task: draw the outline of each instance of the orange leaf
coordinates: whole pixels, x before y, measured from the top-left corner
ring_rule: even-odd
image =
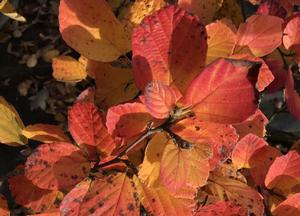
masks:
[[[196,118],[189,118],[180,121],[173,125],[171,129],[172,131],[185,140],[195,144],[201,148],[205,149],[206,145],[210,145],[213,154],[209,161],[211,169],[215,169],[215,166],[225,161],[231,154],[232,150],[238,139],[238,137],[233,126],[209,122],[203,122]]]
[[[191,106],[197,117],[201,120],[229,124],[242,122],[255,112],[257,105],[258,95],[254,88],[257,79],[256,68],[253,68],[254,64],[246,61],[223,59],[219,59],[206,67],[202,73],[195,78],[188,88],[185,97],[185,103]]]
[[[288,197],[286,200],[281,203],[272,211],[272,215],[277,216],[283,216],[281,215],[288,216],[293,216],[300,215],[300,193],[296,193],[289,196]]]
[[[263,215],[264,211],[263,199],[261,195],[255,190],[250,187],[246,184],[236,180],[224,177],[224,176],[213,175],[209,178],[212,180],[208,182],[208,186],[211,191],[213,195],[219,197],[220,200],[228,200],[233,202],[234,204],[239,205],[248,210],[248,214],[259,215]]]
[[[44,144],[39,146],[27,159],[25,166],[25,175],[32,183],[40,188],[44,189],[53,190],[61,190],[63,191],[72,189],[76,184],[86,177],[90,169],[90,164],[79,148],[76,147],[71,144],[67,143],[52,143],[50,144]]]
[[[258,109],[257,110],[254,114],[244,121],[238,124],[233,125],[236,130],[238,134],[240,139],[247,135],[248,134],[252,133],[253,134],[260,137],[264,137],[266,132],[265,127],[268,123],[268,120],[264,114]]]
[[[299,154],[295,151],[290,151],[288,154],[280,157],[276,158],[272,165],[270,167],[265,179],[265,184],[267,188],[271,189],[276,188],[283,192],[290,192],[290,191],[294,186],[299,185],[300,181],[300,158]]]
[[[5,198],[1,193],[0,196],[0,215],[3,216],[10,216],[10,212],[8,208],[7,202]]]
[[[14,199],[16,203],[30,209],[31,212],[44,212],[51,209],[56,208],[58,204],[63,196],[63,194],[56,190],[50,190],[42,189],[36,186],[22,174],[17,174],[17,175],[10,177],[8,181],[10,190]],[[16,172],[24,172],[23,167],[18,167]]]
[[[264,183],[266,175],[268,171],[274,160],[278,157],[282,155],[279,150],[271,146],[267,145],[266,145],[254,152],[254,153],[249,159],[250,173],[252,177],[256,184],[264,187],[265,185]]]
[[[294,80],[293,75],[291,69],[288,73],[288,74],[285,86],[285,92],[284,90],[286,102],[287,103],[289,112],[293,115],[299,120],[300,120],[300,98],[297,92],[294,88]]]
[[[115,16],[108,3],[104,0],[86,0],[83,2],[80,0],[61,0],[59,8],[59,23],[60,31],[64,40],[66,41],[68,45],[84,56],[93,60],[107,62],[115,60],[121,55],[130,51],[130,40],[122,25]]]
[[[97,62],[89,60],[87,66],[87,71],[94,71],[95,75],[96,88],[96,92],[95,96],[97,105],[102,109],[107,109],[112,106],[119,104],[132,99],[138,94],[138,90],[135,85],[133,79],[133,74],[132,69],[130,63],[124,62],[126,63],[119,62],[105,63]]]
[[[174,197],[163,187],[154,188],[148,187],[139,181],[139,179],[134,176],[134,181],[137,188],[137,192],[139,196],[141,202],[149,214],[154,215],[165,215],[180,216],[184,215],[187,216],[192,216],[192,207],[194,202],[193,198],[190,199],[182,197]]]
[[[175,107],[175,103],[182,97],[181,93],[176,89],[163,84],[162,82],[158,81],[152,81],[146,86],[144,96],[145,94],[145,103],[144,103],[147,108],[149,112],[154,118],[161,119],[168,118],[171,113],[172,115],[173,108]]]
[[[245,23],[240,25],[237,34],[237,45],[244,46],[248,46],[253,54],[258,57],[264,56],[270,53],[280,46],[281,42],[282,34],[282,28],[283,20],[278,17],[267,15],[253,15],[247,19]]]
[[[217,21],[206,26],[207,33],[208,37],[208,42],[207,40],[208,46],[206,64],[208,64],[220,57],[226,57],[230,56],[233,49],[236,41],[236,36],[234,31],[229,27],[227,23],[221,20],[222,21]]]
[[[202,1],[196,0],[179,0],[178,3],[179,6],[190,12],[194,13],[201,19],[203,19],[205,24],[207,24],[211,22],[215,16],[216,12],[221,8],[223,1],[224,0],[200,0]]]
[[[69,142],[69,138],[67,136],[61,128],[55,125],[43,124],[33,124],[35,125],[31,125],[25,126],[27,127],[23,129],[22,134],[29,139],[35,140],[38,141],[45,143],[58,142]]]
[[[110,175],[97,178],[92,182],[87,192],[82,201],[78,215],[91,215],[104,216],[108,215],[113,216],[125,215],[140,216],[140,205],[137,192],[136,191],[136,187],[132,179],[131,179],[124,173],[115,173]],[[76,202],[76,199],[73,201]]]
[[[205,27],[200,22],[198,18],[178,7],[173,5],[160,10],[145,18],[141,24],[134,29],[132,37],[134,78],[139,89],[143,91],[145,87],[150,81],[157,80],[167,85],[173,84],[179,88],[183,92],[188,84],[201,69],[205,62],[207,47],[207,39]]]
[[[248,134],[239,141],[236,145],[232,153],[232,161],[233,163],[237,169],[246,168],[250,168],[249,160],[258,150],[268,145],[265,140],[252,134]]]
[[[84,79],[86,78],[87,74],[85,68],[83,64],[72,57],[68,56],[58,56],[60,57],[53,58],[52,64],[53,72],[53,76],[57,81],[66,82],[79,82]]]
[[[147,127],[148,123],[152,118],[144,104],[135,102],[136,103],[128,103],[115,106],[110,108],[107,113],[106,120],[106,125],[108,129],[108,132],[114,136],[130,138],[144,131]]]
[[[102,154],[102,156],[106,156],[110,155],[113,150],[116,146],[116,144],[111,136],[108,132],[103,122],[102,123],[102,118],[96,106],[89,102],[78,102],[70,108],[68,114],[69,129],[73,138],[78,145],[84,145],[93,146],[97,148]],[[90,149],[93,150],[93,148]]]
[[[191,144],[186,148],[179,148],[180,143],[176,143],[175,144],[173,140],[169,140],[166,145],[161,157],[160,174],[160,180],[162,184],[168,189],[170,193],[176,196],[180,195],[183,189],[191,187],[196,193],[196,189],[206,184],[209,174],[209,164],[208,159],[209,155],[206,149],[202,149],[201,146]]]
[[[231,215],[238,216],[243,216],[247,215],[247,210],[239,205],[234,204],[233,202],[227,201],[219,201],[219,202],[208,205],[205,206],[200,208],[196,213],[195,216],[210,216],[217,215],[222,216],[220,215],[227,216]]]

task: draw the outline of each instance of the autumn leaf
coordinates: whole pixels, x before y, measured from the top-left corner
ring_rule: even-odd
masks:
[[[250,168],[250,166],[249,162],[251,157],[260,149],[268,145],[265,140],[252,134],[248,134],[239,141],[236,145],[232,153],[232,162],[235,166],[237,169],[246,168]]]
[[[276,16],[280,17],[284,19],[286,17],[287,13],[286,9],[278,2],[280,1],[274,0],[264,0],[259,6],[257,10],[257,14],[263,14]]]
[[[190,187],[196,191],[197,188],[202,186],[206,184],[209,174],[209,160],[208,162],[209,155],[206,150],[202,150],[201,146],[191,144],[183,143],[189,145],[184,148],[178,146],[181,140],[177,141],[179,143],[175,143],[173,140],[169,140],[166,145],[161,157],[160,174],[160,178],[161,184],[165,186],[171,194],[176,196],[180,196],[181,190]]]
[[[228,125],[202,121],[194,117],[182,120],[178,122],[171,127],[171,130],[176,134],[185,140],[199,146],[203,151],[206,150],[208,155],[211,154],[210,151],[213,153],[209,159],[210,169],[214,169],[218,165],[228,159],[238,139],[238,135],[236,134],[235,130],[232,126]]]
[[[68,45],[87,58],[97,61],[109,62],[115,60],[120,56],[130,51],[130,41],[129,37],[120,21],[115,16],[108,3],[104,0],[86,0],[83,2],[80,0],[61,0],[59,8],[59,27],[63,38]]]
[[[278,156],[270,167],[265,179],[265,184],[267,188],[272,189],[276,188],[277,189],[284,193],[290,193],[294,186],[299,185],[300,181],[300,158],[299,154],[295,151],[289,151],[286,155],[279,157]]]
[[[185,100],[186,106],[190,106],[200,120],[229,124],[242,122],[254,113],[257,108],[257,93],[254,88],[257,77],[255,64],[251,62],[225,59],[219,59],[206,67],[192,82],[186,91]]]
[[[5,198],[1,193],[0,196],[0,214],[3,216],[10,216],[10,212],[8,208],[7,202]]]
[[[133,61],[134,76],[137,87],[143,91],[146,85],[151,81],[156,80],[160,81],[166,85],[176,85],[182,93],[186,88],[188,83],[200,72],[205,62],[207,47],[207,39],[205,27],[200,22],[198,18],[173,5],[160,10],[145,18],[141,24],[134,29],[132,37]]]
[[[23,16],[16,12],[15,8],[14,7],[9,1],[10,0],[2,0],[0,3],[0,13],[1,13],[6,16],[17,21],[22,22],[26,22],[26,18],[23,17]]]
[[[63,216],[79,216],[80,206],[91,185],[91,179],[86,179],[77,184],[64,198],[60,205],[60,215]]]
[[[15,171],[17,173],[13,176],[8,179],[10,190],[15,201],[17,204],[24,206],[30,210],[30,212],[42,212],[58,207],[57,205],[63,197],[63,195],[60,191],[56,190],[52,190],[42,189],[36,186],[22,174],[24,168],[22,167],[17,167]]]
[[[110,134],[114,136],[123,137],[127,137],[127,138],[135,136],[144,131],[147,127],[148,122],[152,119],[151,115],[149,114],[147,109],[145,105],[141,103],[133,102],[135,103],[127,103],[118,105],[110,108],[107,113],[106,120],[106,125]]]
[[[294,88],[294,81],[293,74],[291,70],[289,70],[285,86],[284,95],[285,93],[285,98],[288,108],[289,112],[299,120],[300,120],[300,97],[297,92]]]
[[[176,103],[182,96],[180,92],[175,88],[170,87],[166,85],[159,81],[152,81],[146,86],[144,94],[145,98],[145,102],[144,103],[147,108],[149,112],[154,118],[161,119],[168,118],[173,112],[173,107],[174,109]]]
[[[268,120],[266,116],[259,110],[261,109],[257,109],[257,110],[254,114],[244,121],[238,124],[233,125],[236,130],[238,134],[240,139],[251,133],[259,137],[264,137],[266,133],[266,129],[265,128],[269,121]]]
[[[87,76],[87,72],[86,72],[84,64],[83,64],[72,57],[68,56],[60,56],[58,57],[57,57],[52,60],[53,76],[57,81],[66,82],[79,82],[86,78]]]
[[[264,211],[263,199],[261,195],[255,190],[250,187],[246,184],[234,179],[228,178],[215,174],[210,177],[210,181],[208,182],[208,186],[214,196],[216,196],[221,200],[228,200],[232,202],[237,205],[239,205],[248,210],[248,214],[260,215],[263,215]]]
[[[269,54],[273,51],[280,46],[282,37],[282,28],[283,20],[278,17],[267,15],[253,15],[247,19],[245,23],[240,25],[237,34],[237,45],[244,46],[248,46],[255,57],[260,57]]]
[[[29,139],[35,140],[38,141],[45,143],[58,142],[69,142],[69,139],[62,129],[59,126],[46,124],[32,124],[34,125],[29,125],[24,128],[22,132],[23,135]]]
[[[297,194],[292,194],[284,201],[277,206],[272,212],[273,215],[275,216],[279,216],[283,215],[288,216],[292,216],[299,215],[300,213],[300,193],[295,193]]]
[[[125,26],[127,31],[130,33],[132,33],[133,28],[140,24],[145,17],[164,7],[167,3],[163,0],[136,0],[128,6],[122,10],[122,11],[118,17]]]
[[[65,196],[67,200],[62,201],[63,205],[72,206],[74,211],[74,212],[65,210],[61,208],[62,212],[64,216],[87,215],[96,215],[103,216],[107,215],[116,216],[121,214],[128,215],[134,215],[139,216],[140,211],[139,206],[139,200],[136,187],[132,179],[131,179],[124,173],[113,173],[107,176],[99,176],[94,179],[91,183],[88,182],[82,183],[72,190],[69,195]]]
[[[294,47],[292,46],[300,45],[300,40],[299,33],[298,33],[300,30],[299,25],[300,27],[300,17],[298,16],[296,17],[295,17],[288,22],[284,30],[283,35],[283,43],[286,49],[290,49]]]
[[[44,144],[39,146],[27,159],[25,166],[25,177],[32,181],[32,183],[42,189],[67,191],[72,189],[76,184],[86,177],[90,169],[90,164],[89,162],[80,150],[80,149],[69,143],[52,143],[50,144]]]
[[[231,54],[233,50],[236,41],[236,37],[235,33],[227,24],[227,23],[221,20],[222,21],[217,21],[213,23],[207,24],[206,29],[208,37],[207,44],[208,42],[208,48],[207,55],[206,64],[208,64],[221,57],[229,57]]]
[[[109,63],[105,63],[89,60],[87,64],[87,71],[91,72],[95,75],[96,89],[95,97],[97,105],[102,109],[107,109],[112,106],[125,102],[134,98],[138,94],[138,90],[134,84],[132,68],[130,63],[115,62]]]
[[[201,19],[202,19],[205,24],[207,24],[211,22],[215,16],[215,15],[220,8],[221,8],[223,1],[224,0],[200,0],[202,1],[194,0],[179,0],[178,3],[179,6],[190,12],[195,14]]]
[[[0,114],[1,118],[0,125],[0,143],[2,143],[11,146],[16,146],[25,145],[27,142],[27,138],[22,135],[22,131],[24,127],[23,123],[20,117],[17,112],[12,105],[9,104],[4,98],[0,96]]]
[[[239,205],[234,204],[233,202],[227,201],[220,201],[212,204],[206,205],[197,210],[195,216],[203,216],[222,215],[226,216],[228,215],[243,216],[247,215],[247,210],[241,206]]]
[[[169,137],[164,133],[158,133],[151,139],[147,146],[145,150],[145,155],[143,161],[140,166],[139,173],[138,171],[138,176],[141,181],[145,186],[150,187],[156,187],[161,184],[160,183],[159,178],[160,172],[160,168],[162,156],[167,143],[169,142]]]
[[[134,176],[134,180],[140,200],[143,205],[148,213],[152,215],[162,215],[183,216],[181,215],[191,216],[192,214],[191,207],[193,206],[194,200],[189,198],[181,197],[174,197],[163,187],[154,188],[148,187],[144,184],[140,182],[138,178]]]
[[[95,105],[89,102],[78,102],[69,109],[68,114],[68,119],[69,129],[73,138],[78,145],[88,148],[90,154],[94,154],[97,149],[102,156],[106,156],[110,155],[113,150],[116,146],[116,144],[110,134],[109,134],[98,109]]]
[[[259,71],[258,78],[256,84],[256,89],[260,92],[264,91],[274,80],[274,76],[272,72],[269,67],[263,59],[258,57],[254,57],[250,54],[235,54],[237,55],[233,55],[229,58],[245,60],[250,61],[262,63]]]

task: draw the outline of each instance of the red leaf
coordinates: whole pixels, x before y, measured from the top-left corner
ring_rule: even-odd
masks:
[[[228,216],[232,215],[237,216],[243,216],[247,215],[247,209],[246,209],[241,206],[229,201],[219,201],[219,202],[211,204],[205,206],[200,208],[196,213],[195,216],[212,216],[216,215],[221,216]]]
[[[161,119],[167,118],[171,114],[176,102],[182,97],[181,93],[176,89],[163,84],[162,82],[158,81],[152,81],[146,86],[145,91],[145,103],[144,103],[147,108],[149,112],[154,118]]]
[[[87,180],[85,180],[76,185],[76,187],[71,190],[64,198],[60,205],[60,215],[63,216],[78,216],[79,214],[81,204],[89,189],[91,184],[91,180],[89,179]]]
[[[256,111],[258,95],[254,87],[257,77],[256,71],[250,71],[251,69],[255,69],[253,63],[244,61],[223,59],[219,59],[206,67],[202,73],[196,77],[188,88],[185,97],[185,103],[191,106],[196,115],[200,120],[216,122],[229,124],[242,122]]]
[[[279,60],[269,60],[269,58],[266,62],[268,66],[272,72],[274,77],[274,81],[267,87],[265,92],[268,93],[273,93],[284,88],[286,82],[287,76],[287,71],[284,69]]]
[[[17,175],[10,177],[8,181],[10,190],[15,201],[17,203],[29,209],[33,212],[43,212],[51,209],[56,207],[59,202],[59,199],[63,196],[62,193],[56,190],[50,190],[42,189],[36,186],[22,174],[17,174]],[[24,172],[23,167],[19,167],[16,172]]]
[[[207,37],[205,27],[200,23],[198,18],[174,5],[162,9],[145,18],[142,23],[134,31],[132,37],[134,75],[137,86],[140,90],[144,90],[145,86],[151,81],[158,80],[167,85],[174,84],[183,92],[187,85],[200,71],[205,62],[207,47]]]
[[[300,193],[289,195],[288,198],[277,206],[272,212],[273,215],[276,216],[283,216],[281,215],[288,216],[293,216],[300,215]]]
[[[28,158],[25,165],[25,175],[32,183],[40,188],[44,189],[53,190],[61,190],[63,191],[72,189],[76,184],[86,177],[90,169],[90,164],[89,162],[80,150],[80,149],[71,144],[67,143],[54,143],[50,144],[44,144],[39,146]]]
[[[300,31],[300,17],[298,16],[296,16],[289,21],[286,26],[283,33],[283,43],[286,49],[290,49],[297,45],[300,45],[300,35],[299,37]]]
[[[114,136],[130,138],[142,132],[146,129],[148,123],[152,118],[144,104],[134,102],[136,103],[127,103],[119,105],[109,108],[106,118],[106,125],[108,129],[108,132]]]
[[[297,92],[294,88],[294,80],[293,75],[291,69],[288,74],[285,86],[285,92],[284,90],[285,96],[285,97],[289,112],[293,115],[299,120],[300,120],[300,98]]]
[[[257,8],[257,13],[260,14],[271,15],[280,17],[284,19],[286,17],[287,13],[287,12],[283,6],[276,0],[264,0],[259,6],[258,10]]]
[[[300,158],[299,154],[295,151],[291,151],[286,155],[282,156],[275,159],[268,172],[265,179],[265,184],[268,189],[276,188],[282,191],[290,191],[290,189],[296,185],[300,184]]]
[[[107,131],[106,127],[102,121],[102,117],[99,112],[96,106],[89,102],[78,102],[69,109],[68,116],[69,129],[72,136],[78,145],[84,145],[95,146],[102,154],[102,155],[106,156],[110,155],[113,150],[116,146],[115,142],[111,136]]]
[[[237,45],[244,46],[248,46],[253,54],[258,57],[264,56],[269,54],[282,44],[282,28],[283,20],[278,17],[267,15],[253,15],[247,19],[245,23],[240,25],[237,34]]]

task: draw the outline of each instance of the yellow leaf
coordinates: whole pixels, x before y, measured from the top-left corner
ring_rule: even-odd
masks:
[[[159,185],[160,164],[162,156],[162,154],[169,139],[165,133],[159,133],[154,136],[148,144],[145,151],[145,156],[142,164],[141,165],[138,176],[147,187],[155,187]]]
[[[141,22],[145,16],[149,15],[166,5],[166,4],[164,0],[136,0],[135,2],[131,4],[122,11],[119,17],[119,18],[126,27],[128,32],[131,33],[134,27],[141,23]]]
[[[27,139],[22,135],[22,130],[24,127],[23,123],[13,106],[10,105],[4,98],[0,96],[0,119],[1,117],[0,126],[0,143],[7,144],[5,145],[15,146],[24,145],[27,143]]]
[[[23,129],[22,134],[29,139],[30,139],[38,141],[45,143],[58,142],[69,142],[69,139],[61,128],[55,125],[41,124],[33,124],[35,125],[31,125],[25,126],[27,127]]]
[[[97,62],[90,60],[87,65],[87,72],[90,74],[95,74],[96,84],[96,95],[95,93],[96,102],[102,109],[106,109],[110,107],[132,99],[137,95],[138,91],[134,83],[132,69],[130,63],[129,65],[123,64],[119,62],[105,63]]]
[[[236,36],[235,34],[229,26],[224,22],[220,21],[216,21],[216,22],[210,24],[206,26],[206,28],[208,36],[208,50],[207,55],[206,64],[208,64],[220,57],[229,57],[234,47],[236,40]]]
[[[215,16],[216,12],[220,9],[223,3],[223,0],[179,0],[178,3],[178,5],[186,10],[195,14],[204,21],[202,22],[206,24],[207,24],[211,22]]]
[[[7,0],[2,0],[0,3],[0,12],[6,16],[12,19],[22,22],[26,22],[26,19],[24,17],[17,13],[15,9],[11,3]]]
[[[53,70],[53,74],[52,74],[55,79],[62,82],[78,82],[86,78],[87,75],[84,64],[69,56],[60,56],[55,58],[54,57],[52,64]]]
[[[120,56],[130,51],[131,47],[130,38],[120,21],[115,16],[109,4],[104,0],[60,0],[59,17],[60,31],[64,40],[65,40],[68,45],[84,56],[95,61],[108,62],[115,60]]]

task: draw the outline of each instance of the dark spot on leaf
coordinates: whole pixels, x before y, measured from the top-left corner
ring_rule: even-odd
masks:
[[[128,210],[130,211],[134,211],[134,205],[131,203],[129,203],[127,207]]]
[[[95,208],[90,208],[89,211],[89,213],[93,214],[95,212]]]

